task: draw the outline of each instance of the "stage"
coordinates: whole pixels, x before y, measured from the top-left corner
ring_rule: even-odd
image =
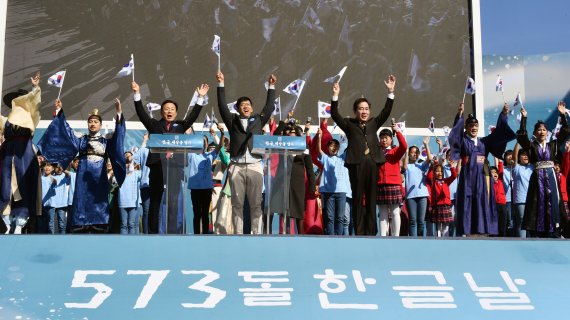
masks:
[[[279,319],[439,319],[543,319],[570,312],[568,305],[570,247],[564,240],[462,239],[295,236],[103,236],[29,236],[2,236],[3,253],[0,263],[0,319]]]

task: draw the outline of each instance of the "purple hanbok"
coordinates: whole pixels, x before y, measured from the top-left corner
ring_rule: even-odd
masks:
[[[487,137],[471,139],[464,131],[464,117],[457,117],[453,128],[449,136],[452,160],[462,160],[462,166],[458,181],[456,199],[456,225],[458,234],[464,235],[481,234],[498,235],[498,217],[492,181],[490,175],[489,163],[487,159],[489,152],[496,157],[501,158],[508,142],[514,140],[516,136],[513,130],[508,126],[506,114],[500,113],[496,127]]]

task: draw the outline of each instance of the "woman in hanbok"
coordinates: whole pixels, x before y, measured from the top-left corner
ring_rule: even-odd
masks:
[[[106,232],[109,221],[109,204],[108,200],[109,184],[106,167],[107,159],[110,159],[115,179],[120,187],[125,178],[126,169],[123,146],[125,131],[125,122],[122,112],[120,100],[115,99],[115,107],[117,114],[115,120],[115,130],[104,137],[100,132],[102,119],[96,108],[88,118],[88,134],[74,132],[69,126],[61,109],[62,105],[61,100],[55,100],[56,116],[46,131],[39,144],[45,158],[50,162],[56,162],[65,167],[79,152],[79,165],[77,170],[75,190],[70,221],[72,233],[101,233]]]
[[[527,152],[530,162],[534,166],[534,170],[531,174],[523,219],[522,228],[527,231],[527,237],[555,237],[560,221],[560,214],[563,203],[558,188],[556,174],[554,168],[554,160],[560,161],[563,157],[560,149],[570,135],[570,131],[566,117],[566,108],[564,102],[559,102],[557,106],[562,125],[557,139],[547,142],[548,130],[544,122],[539,121],[535,124],[533,132],[534,140],[530,141],[526,132],[527,111],[521,107],[521,118],[520,128],[517,132],[517,141],[523,150]]]
[[[490,171],[490,167],[487,158],[490,153],[497,157],[501,157],[506,148],[508,142],[515,139],[515,133],[507,124],[508,105],[505,103],[497,121],[496,128],[486,137],[478,138],[479,122],[471,113],[465,121],[463,117],[464,105],[462,102],[459,107],[454,126],[449,135],[449,140],[451,148],[451,160],[461,160],[462,165],[459,177],[456,198],[457,215],[456,220],[457,234],[467,236],[475,234],[486,235],[498,235],[498,217]]]

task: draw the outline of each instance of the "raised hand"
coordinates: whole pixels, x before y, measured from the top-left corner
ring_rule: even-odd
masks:
[[[55,111],[56,111],[62,108],[62,103],[60,99],[56,99],[54,103],[54,105]]]
[[[423,143],[424,145],[428,145],[430,140],[430,137],[429,136],[425,136],[423,139]]]
[[[441,147],[442,149],[443,144],[442,140],[438,137],[436,138],[436,142],[441,150]]]
[[[132,81],[131,84],[131,88],[133,92],[133,93],[138,94],[136,93],[140,93],[140,88],[138,84],[134,81]]]
[[[566,106],[565,102],[561,101],[559,101],[557,105],[557,108],[560,114],[563,115],[566,113]]]
[[[332,88],[333,92],[333,96],[337,96],[338,98],[340,91],[340,87],[338,82],[334,83]]]
[[[118,114],[122,113],[122,108],[120,100],[117,98],[115,98],[115,107],[116,111]]]
[[[389,75],[387,79],[384,82],[387,88],[390,93],[393,93],[395,89],[396,79],[397,78],[393,75]]]
[[[462,101],[459,105],[458,110],[458,114],[461,115],[463,114],[464,110],[464,104]]]
[[[522,117],[526,118],[527,116],[527,112],[525,108],[523,107],[521,107],[520,112],[522,116]]]
[[[224,76],[222,72],[220,71],[219,70],[216,74],[216,79],[219,84],[223,84],[224,82]]]
[[[287,115],[287,119],[292,119],[293,117],[293,112],[294,114],[293,110],[292,110],[288,112]]]
[[[397,126],[395,122],[392,122],[391,125],[392,131],[396,133],[396,132],[400,132],[400,130],[398,126]]]
[[[269,85],[275,85],[277,80],[277,77],[273,74],[272,73],[269,77],[268,81]]]
[[[36,72],[36,74],[31,78],[31,82],[33,86],[34,87],[35,87],[39,86],[40,80],[40,72]]]
[[[507,115],[509,111],[509,107],[507,103],[504,103],[502,111],[502,113],[506,115],[506,113]]]
[[[318,137],[322,137],[322,131],[320,127],[319,127],[317,131],[317,133]],[[569,142],[570,144],[570,141]]]
[[[199,96],[203,98],[207,93],[209,89],[209,85],[207,84],[201,84],[200,86],[196,88],[197,93],[198,91]]]

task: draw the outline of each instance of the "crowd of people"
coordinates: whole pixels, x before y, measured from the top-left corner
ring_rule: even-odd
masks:
[[[460,104],[446,145],[437,137],[438,151],[429,149],[430,137],[424,137],[422,146],[410,146],[395,123],[387,124],[395,101],[396,78],[391,75],[384,81],[388,96],[382,110],[374,110],[366,97],[355,100],[352,107],[354,116],[345,118],[339,112],[340,84],[333,83],[330,115],[347,139],[345,148],[328,130],[327,118],[322,120],[315,136],[309,134],[310,122],[303,129],[291,110],[285,119],[278,122],[272,118],[277,78],[273,75],[268,78],[267,99],[259,113],[254,113],[254,102],[246,96],[237,99],[235,114],[226,105],[224,74],[216,73],[218,109],[225,127],[217,123],[217,132],[210,127],[211,143],[205,135],[203,152],[187,154],[151,152],[146,145],[149,133],[189,133],[207,100],[208,84],[197,87],[198,100],[192,110],[179,121],[177,101],[165,100],[161,105],[161,119],[152,119],[143,106],[139,85],[133,81],[131,86],[136,114],[147,130],[140,147],[128,150],[124,147],[125,125],[121,103],[116,99],[115,130],[105,135],[101,133],[102,119],[96,108],[87,118],[88,133],[75,132],[66,121],[61,100],[55,100],[54,118],[36,147],[31,140],[39,120],[38,108],[42,98],[38,73],[31,79],[33,91],[22,90],[4,95],[4,103],[11,109],[9,115],[0,119],[3,142],[0,148],[0,208],[3,220],[0,232],[8,234],[35,233],[61,233],[186,234],[182,196],[186,187],[191,195],[194,234],[271,234],[273,215],[279,215],[279,233],[372,236],[452,237],[457,236],[538,237],[544,238],[567,237],[570,230],[567,179],[570,168],[570,145],[565,102],[557,103],[561,127],[557,138],[547,141],[548,129],[541,120],[534,125],[531,140],[527,131],[527,111],[521,107],[521,124],[516,133],[507,123],[509,105],[504,105],[494,130],[485,137],[479,137],[479,121],[471,114],[464,118],[464,104]],[[291,156],[277,155],[264,156],[253,152],[253,136],[263,134],[304,137],[307,144],[305,153]],[[506,150],[507,144],[516,139],[515,150]],[[420,157],[421,150],[425,150],[426,157]],[[165,181],[176,181],[165,187]]]

